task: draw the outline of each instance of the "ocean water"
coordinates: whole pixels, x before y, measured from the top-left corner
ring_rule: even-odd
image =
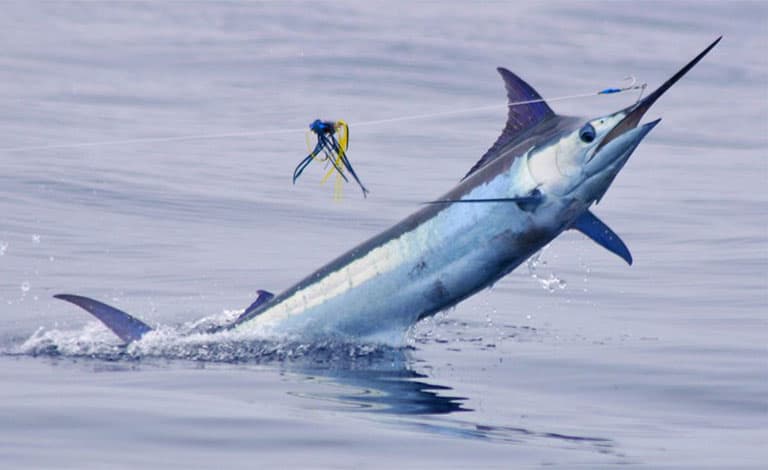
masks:
[[[433,2],[6,2],[0,20],[0,373],[0,468],[524,468],[528,467],[763,468],[768,460],[768,211],[768,7],[762,2],[459,3]],[[255,298],[257,289],[280,291],[330,259],[392,224],[451,187],[495,140],[504,122],[504,91],[494,67],[502,65],[521,75],[545,97],[579,94],[621,84],[628,74],[654,88],[722,33],[723,42],[655,105],[647,117],[664,120],[640,146],[595,212],[624,238],[636,259],[632,268],[576,233],[567,233],[492,288],[413,328],[405,348],[366,344],[240,342],[216,344],[187,344],[178,338],[199,322],[224,323]],[[351,128],[350,158],[372,194],[366,199],[351,185],[338,203],[314,167],[293,187],[289,176],[307,149],[303,129],[315,118],[348,120]],[[151,345],[127,349],[85,313],[51,297],[61,291],[93,296],[139,316],[162,332]],[[553,102],[558,113],[594,117],[629,105],[635,94]],[[410,120],[397,118],[495,105],[500,108]]]

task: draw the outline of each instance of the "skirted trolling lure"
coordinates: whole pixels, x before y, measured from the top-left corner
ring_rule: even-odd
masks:
[[[345,172],[350,174],[360,187],[365,198],[369,192],[360,180],[353,168],[347,156],[347,151],[349,143],[349,128],[346,122],[342,120],[334,121],[323,121],[317,119],[310,124],[309,129],[317,136],[317,142],[312,149],[309,139],[311,133],[307,132],[307,140],[310,153],[297,166],[294,171],[293,178],[293,184],[313,160],[325,161],[331,165],[320,183],[324,183],[336,172],[336,180],[334,188],[334,199],[341,199],[343,182],[350,182]]]

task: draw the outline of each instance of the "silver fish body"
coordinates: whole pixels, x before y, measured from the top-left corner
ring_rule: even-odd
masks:
[[[505,150],[504,155],[474,173],[441,199],[458,202],[426,206],[390,229],[351,250],[315,272],[262,307],[242,317],[235,327],[236,330],[280,335],[362,337],[390,343],[398,342],[406,330],[420,319],[446,309],[499,280],[560,234],[586,206],[576,198],[545,197],[538,203],[529,205],[512,202],[462,203],[457,201],[514,198],[532,194],[540,185],[529,165],[537,153],[548,151],[529,146],[533,141],[523,141]],[[547,132],[555,145],[558,137],[573,131],[580,121],[557,116]]]

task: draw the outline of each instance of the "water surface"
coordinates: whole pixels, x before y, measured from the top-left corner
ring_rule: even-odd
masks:
[[[760,3],[540,3],[520,4],[225,2],[5,2],[0,20],[0,162],[0,382],[0,466],[11,468],[261,467],[510,468],[532,466],[595,467],[625,464],[650,468],[757,468],[767,460],[766,307],[768,303],[768,168],[765,155],[768,128],[768,9]],[[278,292],[355,244],[384,229],[451,187],[493,142],[504,122],[504,109],[366,126],[371,121],[504,103],[503,87],[494,69],[501,64],[520,74],[548,98],[618,86],[627,74],[656,86],[722,33],[723,42],[653,108],[648,118],[665,118],[639,148],[596,212],[626,240],[636,260],[631,268],[580,235],[569,232],[493,288],[414,328],[404,349],[358,344],[276,344],[265,342],[173,346],[175,328],[201,318],[223,322],[252,301],[258,288]],[[316,169],[292,187],[290,173],[305,151],[303,128],[316,117],[348,120],[352,130],[350,156],[372,195],[365,201],[351,185],[337,204]],[[84,313],[50,297],[59,292],[76,292],[102,299],[165,329],[170,339],[147,350],[126,350]],[[554,103],[556,112],[592,117],[626,106],[635,97],[624,95]]]

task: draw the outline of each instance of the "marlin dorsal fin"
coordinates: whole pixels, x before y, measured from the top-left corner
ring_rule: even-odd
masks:
[[[530,85],[507,69],[501,67],[496,68],[504,80],[508,103],[530,102],[508,106],[508,113],[506,125],[498,139],[493,145],[469,171],[465,178],[489,163],[499,155],[501,148],[516,140],[527,131],[555,114],[552,110],[536,91]]]
[[[585,211],[582,215],[578,217],[570,228],[579,231],[601,246],[620,257],[630,265],[632,265],[633,260],[628,248],[617,234],[616,234],[605,224],[589,211]]]

